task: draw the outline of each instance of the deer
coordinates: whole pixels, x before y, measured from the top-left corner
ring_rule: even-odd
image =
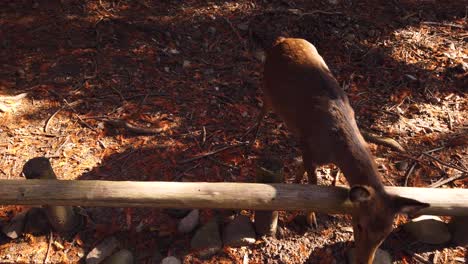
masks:
[[[267,112],[274,111],[297,138],[302,154],[303,165],[308,177],[308,184],[317,184],[316,168],[321,165],[334,164],[342,171],[350,187],[348,197],[352,205],[351,214],[355,247],[354,264],[372,264],[377,248],[393,230],[393,220],[397,214],[415,215],[418,211],[430,205],[419,201],[390,194],[385,190],[372,155],[356,123],[354,111],[344,91],[313,44],[304,39],[279,37],[267,52],[264,64],[263,89],[264,106],[260,115],[262,120]],[[310,225],[315,221],[315,213],[309,212],[306,219]]]

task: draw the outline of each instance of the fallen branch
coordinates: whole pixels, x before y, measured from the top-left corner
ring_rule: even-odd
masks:
[[[453,27],[463,29],[467,28],[465,26],[452,23],[446,23],[436,22],[428,21],[424,21],[420,23],[422,24],[431,25],[442,26]]]
[[[466,173],[459,173],[455,175],[443,180],[438,181],[429,186],[429,187],[433,188],[437,188],[441,186],[456,180],[460,179],[460,178],[468,176],[468,174]]]
[[[467,174],[468,174],[468,171],[464,169],[449,163],[443,161],[427,153],[425,153],[423,152],[422,154],[436,161],[442,165],[446,166],[464,173]]]
[[[239,143],[241,144],[227,146],[220,148],[216,150],[211,151],[206,153],[200,154],[194,157],[179,161],[178,163],[181,164],[187,163],[193,161],[211,156],[221,152],[232,148],[239,147],[244,145],[248,145],[245,143]]]
[[[13,101],[18,101],[24,98],[29,94],[26,93],[22,93],[14,96],[0,96],[0,101],[13,102],[11,101],[15,102]]]
[[[239,183],[173,182],[142,182],[120,181],[100,181],[88,180],[84,181],[54,180],[0,180],[0,204],[8,205],[89,206],[124,207],[188,208],[209,208],[269,210],[302,210],[329,213],[349,213],[352,205],[348,199],[348,189],[343,187],[322,186],[299,184],[271,184]],[[441,215],[468,215],[468,189],[443,189],[404,187],[385,187],[389,193],[406,197],[429,203],[431,207],[421,210],[420,214]]]
[[[122,128],[124,128],[133,133],[140,134],[158,134],[165,130],[163,129],[165,128],[147,128],[135,126],[122,119],[112,119],[100,117],[89,117],[87,118],[99,120],[104,122],[115,127]]]
[[[361,130],[361,132],[364,138],[369,142],[388,147],[396,151],[401,152],[406,152],[406,150],[395,140],[391,138],[379,136],[375,134],[365,131]]]
[[[423,154],[423,153],[427,154],[444,149],[446,147],[441,147],[433,149],[424,152],[419,155],[412,164],[408,171],[407,172],[405,176],[405,181],[404,186],[406,187],[407,185],[411,174],[415,168],[417,164],[417,162],[421,162],[420,159],[422,158]],[[412,159],[414,158],[409,157]]]

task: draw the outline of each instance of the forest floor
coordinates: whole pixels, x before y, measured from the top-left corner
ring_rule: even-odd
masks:
[[[284,163],[286,182],[294,181],[294,161],[300,154],[295,140],[277,116],[270,114],[262,126],[259,138],[249,148],[241,144],[253,136],[242,137],[261,111],[262,51],[278,36],[303,37],[315,45],[347,93],[355,110],[360,128],[397,140],[408,152],[403,154],[383,146],[369,144],[386,185],[427,187],[459,172],[421,153],[436,148],[430,155],[446,163],[462,168],[467,166],[467,93],[468,84],[467,7],[465,1],[349,1],[345,0],[301,1],[260,1],[250,0],[228,1],[120,1],[27,0],[23,1],[3,1],[0,5],[0,100],[7,98],[0,106],[0,179],[20,179],[23,165],[28,159],[39,156],[49,157],[59,179],[84,179],[155,181],[255,182],[256,162],[266,157],[280,158]],[[345,251],[352,245],[349,216],[319,214],[319,227],[315,230],[302,227],[294,212],[281,212],[279,224],[283,231],[282,239],[259,239],[257,245],[246,248],[224,248],[222,252],[207,260],[200,260],[189,249],[190,235],[176,234],[176,220],[162,210],[146,209],[85,208],[95,223],[69,240],[56,235],[50,248],[49,235],[37,236],[28,235],[12,240],[0,235],[0,263],[42,262],[47,253],[49,263],[76,263],[104,238],[112,234],[136,255],[139,263],[151,263],[153,254],[174,255],[189,263],[251,263],[343,263]],[[467,249],[450,245],[428,246],[414,241],[397,228],[381,247],[391,253],[396,263],[460,263],[468,262]],[[0,206],[0,219],[5,222],[28,207],[20,206]],[[227,146],[233,147],[208,157],[187,162],[180,161]],[[318,169],[322,181],[328,181],[336,169],[331,165]],[[468,184],[468,178],[461,178],[440,187],[447,188],[465,188]],[[212,210],[202,210],[201,221],[205,222],[213,216]],[[112,120],[123,120],[134,127],[112,126]],[[26,98],[14,100],[5,97],[27,92]],[[395,224],[402,224],[406,218],[400,217]],[[247,209],[243,214],[252,215]]]

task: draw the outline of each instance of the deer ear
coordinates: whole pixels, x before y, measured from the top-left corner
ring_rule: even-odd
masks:
[[[398,196],[396,196],[395,198],[394,196],[394,201],[393,205],[396,212],[396,213],[400,213],[409,215],[410,217],[414,217],[418,212],[420,210],[426,208],[430,206],[430,204],[417,201],[417,200],[407,198]]]
[[[362,185],[356,185],[352,187],[349,192],[349,198],[351,202],[355,203],[359,203],[369,201],[371,198],[371,192],[369,189],[369,187]]]

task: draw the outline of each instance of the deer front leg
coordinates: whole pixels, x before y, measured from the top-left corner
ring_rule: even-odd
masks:
[[[308,180],[308,184],[312,184],[317,185],[318,181],[317,174],[316,175],[317,164],[313,161],[313,157],[309,151],[305,148],[303,150],[303,163],[302,176],[305,170],[307,172]],[[306,218],[307,222],[310,227],[317,228],[318,226],[315,214],[315,213],[310,211],[306,213]],[[299,179],[297,178],[302,179],[302,177],[297,177],[299,175],[297,175],[295,180]]]

